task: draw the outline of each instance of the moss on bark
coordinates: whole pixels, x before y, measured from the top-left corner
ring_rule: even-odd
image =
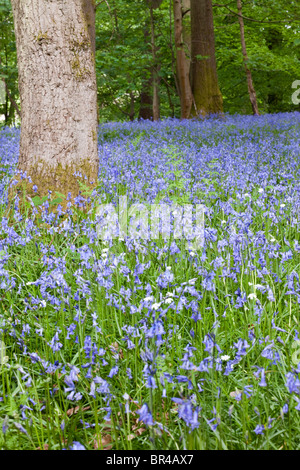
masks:
[[[10,186],[8,196],[9,200],[12,201],[16,195],[26,195],[29,200],[36,196],[43,197],[48,195],[50,190],[55,198],[58,192],[66,197],[60,203],[64,210],[68,201],[74,204],[74,200],[80,193],[83,197],[87,198],[96,187],[98,180],[98,165],[92,165],[88,159],[77,164],[70,165],[63,167],[60,163],[54,168],[42,161],[38,161],[26,171],[27,178],[22,177],[19,172],[13,179],[18,182]],[[28,177],[30,177],[30,183]]]

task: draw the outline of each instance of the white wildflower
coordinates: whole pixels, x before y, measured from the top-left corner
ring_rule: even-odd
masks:
[[[152,309],[157,310],[160,306],[162,304],[158,303],[154,303],[152,306]]]
[[[254,300],[258,298],[257,297],[255,293],[252,293],[248,295],[248,299]]]
[[[173,297],[174,295],[175,294],[171,292],[167,292],[166,295],[168,297]]]
[[[220,357],[222,361],[228,361],[230,358],[230,356],[228,355],[224,355]]]

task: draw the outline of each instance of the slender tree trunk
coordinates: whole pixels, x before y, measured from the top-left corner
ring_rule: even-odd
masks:
[[[6,89],[5,91],[5,105],[4,114],[5,124],[8,125],[8,108],[9,100],[8,96],[6,92]]]
[[[159,83],[160,83],[158,71],[159,71],[159,67],[157,62],[156,49],[155,38],[155,34],[154,17],[153,12],[154,8],[152,4],[150,4],[150,14],[151,36],[151,43],[153,63],[153,116],[153,120],[156,121],[160,119],[160,110],[159,87]]]
[[[12,109],[16,112],[19,117],[21,117],[21,113],[19,108],[13,96],[8,89],[6,82],[5,84],[5,88],[7,96],[10,101],[10,109],[8,117],[8,122],[12,113]]]
[[[245,37],[244,24],[242,13],[242,0],[237,0],[237,5],[239,16],[238,16],[240,28],[241,43],[244,63],[246,73],[248,90],[250,100],[252,109],[254,115],[259,115],[259,111],[258,107],[256,94],[253,83],[251,71],[248,66],[248,57],[246,49]]]
[[[8,125],[14,124],[15,122],[15,114],[16,110],[12,104],[11,102],[10,104],[9,111],[7,121],[8,121]]]
[[[182,28],[183,43],[185,48],[186,54],[186,58],[188,70],[190,71],[191,59],[191,16],[190,12],[191,6],[191,0],[182,0]]]
[[[83,18],[86,25],[88,34],[89,36],[91,47],[94,56],[95,58],[96,50],[96,31],[95,27],[96,15],[96,11],[95,0],[81,0],[82,4]]]
[[[21,107],[21,132],[19,169],[31,176],[33,183],[37,184],[39,194],[46,194],[49,189],[74,196],[78,194],[77,172],[87,176],[87,183],[97,181],[98,167],[97,138],[97,91],[94,54],[95,44],[94,0],[11,0],[13,11],[17,50]]]
[[[130,109],[129,113],[130,121],[134,121],[135,113],[135,99],[134,95],[132,91],[130,91]]]
[[[153,105],[152,92],[153,82],[152,75],[150,79],[144,81],[142,85],[142,90],[140,96],[140,106],[139,115],[138,119],[148,120],[152,120],[153,118]]]
[[[141,94],[140,95],[140,106],[139,115],[138,119],[149,120],[153,119],[152,90],[153,84],[153,80],[151,75],[151,78],[147,80],[143,81]]]
[[[168,97],[169,105],[170,109],[172,113],[172,117],[175,117],[175,110],[170,91],[169,85],[166,81],[166,89]]]
[[[8,100],[11,103],[10,110],[12,109],[16,112],[19,117],[21,117],[20,110],[12,94],[9,90],[6,82],[3,78],[2,80],[4,86],[6,97],[6,105],[5,120],[8,124],[9,122],[9,120],[12,113],[12,111],[9,111],[8,113]],[[1,64],[1,57],[0,59],[0,66]]]
[[[150,77],[143,80],[142,86],[142,90],[140,94],[140,106],[139,115],[138,119],[142,119],[147,120],[153,119],[152,93],[153,83],[153,78],[152,67],[149,67]],[[146,44],[148,44],[150,38],[149,23],[147,20],[144,30],[144,39]]]
[[[191,0],[191,31],[192,37],[191,54],[192,58],[191,73],[192,90],[194,98],[194,105],[191,112],[192,116],[224,113],[223,112],[223,99],[218,84],[217,71],[215,53],[215,45],[212,4],[212,0]]]
[[[181,110],[181,119],[188,119],[190,114],[193,98],[190,82],[188,62],[187,63],[184,47],[182,32],[183,31],[182,24],[182,15],[181,0],[173,0],[175,39],[176,55],[177,69],[178,83],[180,92]]]

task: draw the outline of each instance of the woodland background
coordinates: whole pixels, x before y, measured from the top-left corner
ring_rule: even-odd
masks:
[[[146,0],[103,0],[97,3],[96,24],[96,69],[97,73],[99,122],[131,120],[141,117],[141,104],[144,92],[151,96],[153,73],[158,75],[160,111],[160,117],[180,117],[180,101],[176,76],[176,53],[174,41],[174,28],[173,5],[171,0],[163,0],[158,8],[151,10]],[[283,0],[269,1],[243,1],[243,12],[245,27],[245,38],[248,56],[260,112],[269,113],[297,111],[300,107],[292,103],[292,83],[299,78],[300,39],[299,34],[299,6],[296,1],[287,2]],[[218,78],[226,113],[251,114],[251,109],[241,47],[240,35],[236,4],[235,0],[222,4],[214,3],[214,24]],[[1,124],[10,125],[19,121],[19,105],[17,61],[12,11],[9,0],[0,0],[0,77],[5,83],[5,101],[0,106]],[[187,8],[183,17],[184,37],[187,59],[190,53],[189,38],[190,16]],[[154,27],[155,57],[153,55],[150,30]]]

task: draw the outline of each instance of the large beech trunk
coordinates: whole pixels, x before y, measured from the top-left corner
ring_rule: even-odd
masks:
[[[240,33],[242,50],[245,70],[246,74],[247,80],[248,91],[252,109],[254,115],[259,115],[259,111],[258,106],[256,94],[253,83],[251,71],[248,65],[248,57],[246,48],[245,37],[244,23],[242,13],[242,0],[237,0],[237,5],[239,16],[238,16],[240,28]]]
[[[215,44],[213,20],[212,0],[191,0],[191,33],[192,37],[191,52],[191,75],[192,91],[194,99],[193,107],[191,112],[192,116],[212,114],[218,114],[223,112],[223,99],[218,84],[217,71],[215,53]]]
[[[21,132],[19,170],[25,171],[31,176],[33,183],[37,185],[39,194],[47,194],[47,189],[57,191],[66,194],[70,191],[73,197],[78,194],[78,172],[87,176],[87,183],[97,182],[98,166],[97,137],[97,92],[95,66],[95,0],[11,0],[13,10],[17,50],[21,107]]]
[[[173,0],[174,19],[175,31],[176,62],[177,68],[177,76],[180,94],[181,108],[181,119],[187,119],[189,118],[193,100],[193,97],[190,83],[189,72],[189,64],[187,60],[184,47],[183,36],[182,13],[182,9],[181,0]]]

